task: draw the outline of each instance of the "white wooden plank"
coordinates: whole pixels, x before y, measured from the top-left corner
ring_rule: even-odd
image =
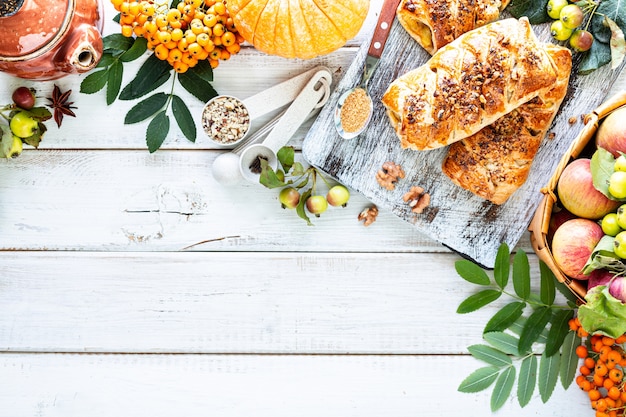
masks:
[[[331,208],[319,218],[313,218],[314,226],[309,226],[292,211],[280,209],[277,191],[246,182],[234,187],[224,187],[215,182],[209,170],[217,152],[160,151],[151,155],[144,150],[130,151],[55,151],[29,150],[14,160],[0,160],[0,249],[91,250],[179,250],[202,241],[212,242],[197,246],[196,250],[350,251],[383,252],[433,251],[448,252],[441,245],[425,237],[390,213],[382,210],[376,222],[367,228],[357,220],[358,213],[370,203],[356,192],[346,208]]]
[[[489,406],[490,390],[475,394],[460,393],[455,390],[465,376],[482,365],[472,358],[465,356],[329,356],[131,355],[40,355],[0,354],[0,417],[108,416],[197,417],[211,415],[226,417],[234,416],[283,417],[355,416],[362,417],[434,415],[478,417],[492,415]],[[574,386],[565,392],[559,383],[548,403],[544,404],[536,392],[528,406],[521,408],[515,399],[510,399],[497,414],[509,417],[537,415],[582,417],[592,415],[587,395]]]
[[[110,352],[157,353],[168,352],[249,353],[339,353],[464,354],[468,345],[481,342],[482,330],[490,317],[512,298],[504,297],[485,309],[466,315],[456,314],[457,305],[480,288],[461,280],[453,266],[459,256],[426,254],[224,253],[161,253],[1,252],[0,257],[0,351],[57,352]],[[531,256],[533,278],[539,276],[536,258]]]

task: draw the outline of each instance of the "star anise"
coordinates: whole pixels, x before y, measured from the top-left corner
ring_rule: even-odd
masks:
[[[52,108],[54,111],[53,117],[58,127],[61,127],[62,122],[64,115],[75,117],[76,116],[72,109],[76,109],[76,107],[72,106],[73,102],[68,102],[69,97],[73,90],[69,90],[65,92],[61,92],[60,88],[55,84],[53,89],[52,96],[47,98],[50,103],[48,106]]]

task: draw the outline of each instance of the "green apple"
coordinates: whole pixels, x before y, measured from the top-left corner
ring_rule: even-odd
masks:
[[[602,218],[601,225],[602,229],[605,234],[611,236],[615,236],[623,230],[620,226],[618,222],[618,217],[617,213],[609,213]]]
[[[10,124],[10,128],[13,134],[21,138],[27,138],[31,136],[37,132],[38,128],[38,123],[35,119],[30,116],[28,112],[22,111],[15,114],[11,119]]]
[[[608,192],[614,197],[618,199],[626,198],[626,171],[616,171],[611,174],[609,179]]]
[[[14,135],[12,137],[12,145],[7,155],[7,158],[14,158],[20,155],[23,149],[23,142],[21,138]]]
[[[622,259],[626,259],[626,231],[621,232],[615,236],[614,241],[614,252],[618,257]]]
[[[624,204],[619,207],[618,208],[616,213],[617,215],[617,220],[618,224],[622,229],[626,230],[626,204]]]
[[[625,154],[621,154],[620,156],[615,159],[614,167],[614,171],[622,171],[626,172],[626,156]]]

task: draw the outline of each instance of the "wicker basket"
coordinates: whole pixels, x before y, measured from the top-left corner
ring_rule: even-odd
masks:
[[[556,190],[557,184],[561,174],[567,165],[581,154],[591,140],[595,138],[595,133],[602,119],[606,117],[609,113],[626,104],[626,90],[613,96],[584,118],[584,127],[560,161],[553,175],[547,185],[540,190],[544,195],[529,226],[531,244],[538,257],[549,267],[559,281],[563,283],[583,302],[586,294],[586,283],[569,277],[562,272],[556,264],[552,255],[548,241],[548,233],[551,216],[557,199]]]

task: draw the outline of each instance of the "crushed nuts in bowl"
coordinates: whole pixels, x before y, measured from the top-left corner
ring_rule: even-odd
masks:
[[[221,146],[228,146],[235,145],[241,141],[246,135],[250,128],[250,117],[249,112],[244,103],[239,99],[232,96],[221,95],[210,100],[205,106],[202,113],[202,126],[206,134],[217,144]]]

